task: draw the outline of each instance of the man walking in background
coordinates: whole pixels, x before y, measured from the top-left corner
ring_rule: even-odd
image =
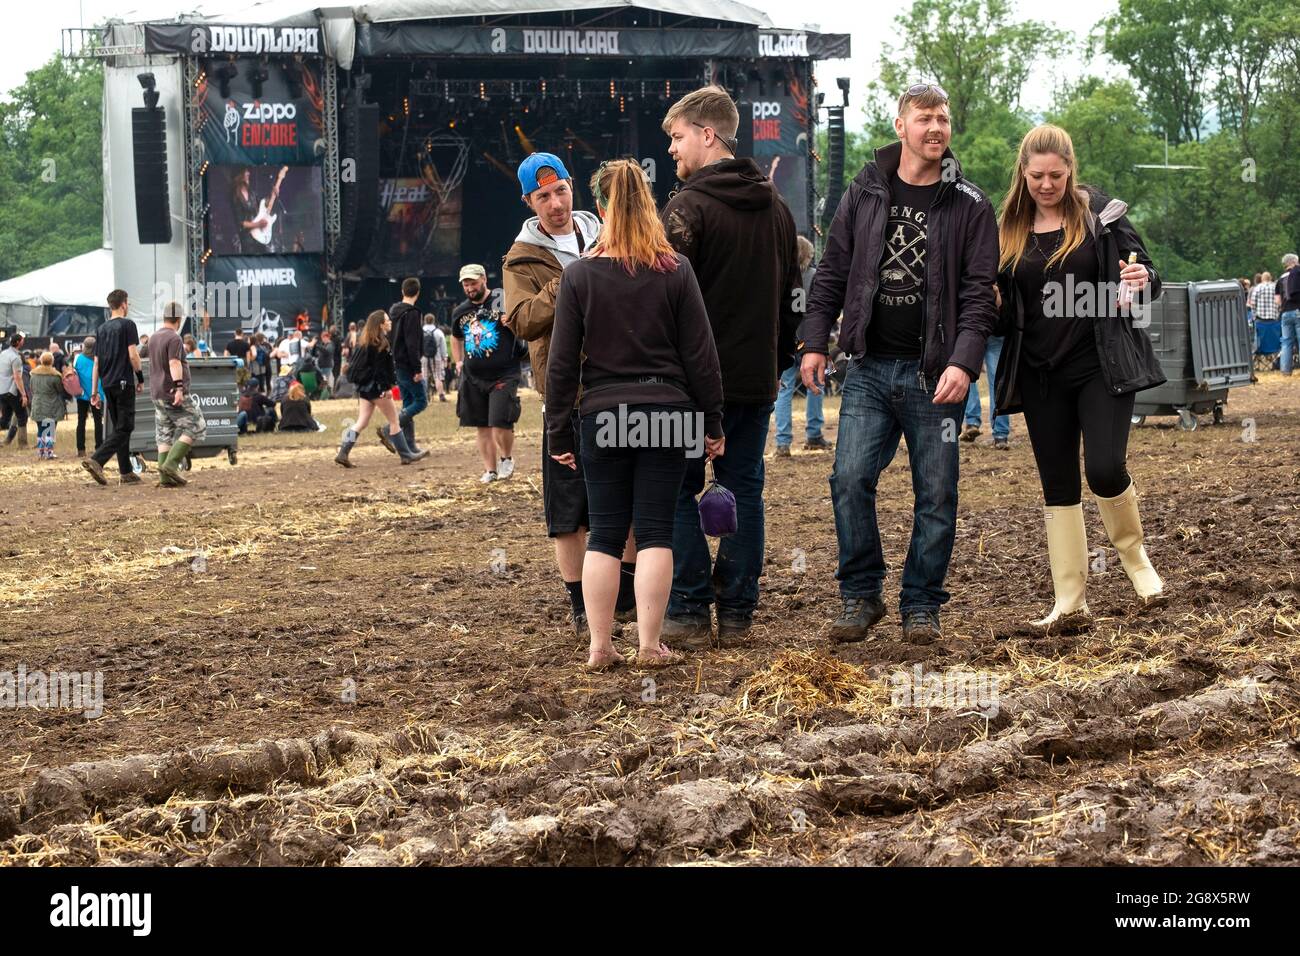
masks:
[[[23,333],[15,332],[10,338],[5,349],[0,354],[0,429],[5,432],[4,445],[10,445],[17,436],[19,447],[24,448],[28,445],[26,429],[30,399],[23,376],[24,364],[20,350],[25,340]]]
[[[437,316],[431,313],[424,315],[423,334],[423,367],[426,380],[426,394],[430,399],[435,391],[440,402],[446,402],[445,376],[448,353],[445,335],[437,323]]]
[[[117,458],[120,484],[139,484],[141,480],[134,472],[130,458],[130,437],[135,427],[136,395],[143,390],[143,377],[138,347],[140,338],[134,321],[128,318],[128,298],[125,290],[117,289],[109,294],[107,301],[111,311],[110,319],[97,331],[90,399],[93,406],[99,403],[99,387],[102,383],[109,420],[105,439],[88,458],[81,460],[82,467],[101,485],[108,484],[102,467],[113,457]]]
[[[1009,450],[1010,417],[1006,415],[993,416],[993,399],[998,365],[1002,354],[1003,338],[999,336],[990,336],[986,348],[984,360],[990,397],[990,414],[994,448],[998,450]],[[964,426],[960,437],[963,442],[974,443],[982,432],[982,405],[978,383],[973,381],[969,387],[964,414]]]
[[[793,362],[780,374],[778,395],[775,402],[776,442],[775,453],[777,457],[790,457],[790,448],[793,441],[793,399],[800,380],[798,362]],[[804,451],[830,451],[834,446],[823,437],[823,394],[811,390],[805,390],[805,436]],[[797,239],[802,287],[806,297],[810,291],[817,267],[812,263],[815,253],[814,244],[801,234]],[[801,328],[796,335],[797,340],[801,338]]]
[[[155,436],[158,454],[159,485],[163,487],[183,487],[188,481],[180,473],[180,462],[188,456],[193,446],[206,436],[206,423],[196,397],[190,391],[190,369],[179,330],[184,314],[182,307],[175,301],[164,306],[163,327],[152,336],[149,378],[150,392],[155,414]]]
[[[750,158],[736,159],[739,113],[727,92],[712,85],[688,94],[670,108],[661,126],[670,139],[669,154],[684,185],[664,207],[662,217],[669,241],[692,265],[703,294],[720,361],[724,393],[723,430],[727,437],[726,454],[713,461],[715,477],[736,496],[738,531],[719,542],[716,561],[712,560],[695,501],[705,484],[705,458],[689,459],[678,501],[674,533],[674,580],[662,636],[677,645],[698,649],[711,643],[711,606],[717,604],[718,640],[748,633],[757,604],[764,554],[764,453],[782,362],[792,361],[798,317],[793,308],[801,282],[795,224],[792,215],[775,187]]]
[[[427,407],[428,401],[422,368],[423,352],[422,314],[416,305],[421,289],[419,279],[406,277],[401,286],[402,300],[390,307],[391,328],[389,336],[398,385],[402,400],[402,407],[399,413],[399,423],[412,453],[419,454],[415,441],[414,417]],[[386,426],[382,424],[376,427],[382,443],[391,450],[395,451],[388,439]]]
[[[1294,252],[1284,256],[1282,260],[1284,271],[1277,282],[1275,300],[1279,313],[1281,341],[1280,369],[1283,375],[1291,376],[1293,367],[1293,352],[1300,337],[1300,258]]]
[[[476,427],[477,446],[486,469],[480,480],[485,484],[511,477],[514,471],[513,451],[513,427],[519,416],[520,355],[516,350],[516,336],[503,321],[504,315],[499,305],[502,296],[494,296],[488,285],[486,271],[482,265],[470,264],[460,269],[460,279],[467,298],[452,311],[453,349],[461,374],[457,408],[460,427]]]

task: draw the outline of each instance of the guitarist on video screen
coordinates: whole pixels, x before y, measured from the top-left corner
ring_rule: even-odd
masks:
[[[239,254],[261,254],[275,251],[272,236],[274,226],[278,217],[272,213],[278,198],[280,187],[288,171],[288,166],[283,166],[278,174],[268,198],[260,202],[253,192],[251,185],[251,167],[245,167],[234,175],[231,185],[231,201],[234,217],[238,225],[238,237],[237,242]]]

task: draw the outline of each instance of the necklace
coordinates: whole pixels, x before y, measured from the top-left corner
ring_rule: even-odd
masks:
[[[1040,299],[1045,302],[1048,297],[1048,287],[1051,281],[1052,268],[1048,266],[1049,262],[1062,245],[1064,237],[1064,230],[1062,228],[1054,231],[1056,238],[1051,251],[1044,252],[1039,242],[1038,233],[1034,231],[1030,233],[1034,251],[1043,257],[1044,268],[1043,273],[1043,285],[1040,290]]]

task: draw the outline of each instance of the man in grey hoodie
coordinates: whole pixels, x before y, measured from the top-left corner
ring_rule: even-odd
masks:
[[[505,322],[518,338],[528,342],[535,387],[545,402],[547,363],[555,310],[555,299],[563,269],[594,245],[600,230],[600,221],[594,213],[573,209],[572,178],[560,158],[550,153],[533,153],[517,168],[523,201],[534,214],[525,223],[503,261],[502,280],[505,303]],[[548,533],[555,543],[556,560],[570,600],[575,631],[579,636],[586,637],[586,617],[581,585],[588,519],[585,481],[579,453],[576,471],[559,465],[550,457],[545,431],[542,438],[543,501]],[[634,550],[625,551],[617,610],[624,618],[636,608],[632,582]]]

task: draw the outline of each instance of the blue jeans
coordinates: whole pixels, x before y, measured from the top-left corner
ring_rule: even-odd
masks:
[[[1281,344],[1280,369],[1284,375],[1290,375],[1293,367],[1293,351],[1300,336],[1300,311],[1292,310],[1281,313],[1280,318]]]
[[[696,497],[705,487],[705,457],[687,459],[686,470],[677,499],[673,539],[674,575],[667,615],[674,618],[707,617],[716,598],[720,618],[749,619],[757,606],[759,594],[758,579],[762,571],[764,556],[764,455],[773,403],[747,404],[724,404],[722,425],[726,440],[726,453],[714,461],[714,473],[718,481],[733,493],[737,502],[737,533],[720,539],[716,562],[711,560],[708,541],[701,528]]]
[[[793,421],[793,411],[792,406],[795,389],[800,380],[800,364],[797,362],[780,375],[779,389],[775,404],[776,430],[776,445],[781,446],[788,446],[792,444]],[[821,437],[824,420],[823,415],[823,395],[807,391],[806,396],[806,437],[810,440]]]
[[[996,383],[996,374],[1002,351],[1004,341],[1002,337],[990,336],[987,341],[985,357],[985,366],[990,397],[990,415],[994,410],[994,394]],[[978,383],[972,382],[969,389],[965,410],[965,424],[980,427],[982,420],[982,408]],[[992,431],[995,438],[1009,438],[1011,428],[1009,416],[1003,415],[994,417],[992,421]]]
[[[400,416],[403,422],[409,421],[425,409],[428,404],[428,395],[423,385],[415,382],[411,375],[398,368],[396,378],[402,400],[402,406],[400,410]]]
[[[866,598],[881,595],[887,568],[882,549],[876,511],[877,479],[895,455],[901,437],[906,437],[915,499],[913,528],[902,576],[900,611],[903,615],[914,609],[936,610],[950,598],[944,584],[954,542],[958,497],[959,454],[956,439],[963,403],[933,404],[934,382],[923,390],[918,378],[920,360],[888,360],[865,357],[850,363],[842,391],[835,463],[830,481],[839,549],[838,579],[843,598]]]

